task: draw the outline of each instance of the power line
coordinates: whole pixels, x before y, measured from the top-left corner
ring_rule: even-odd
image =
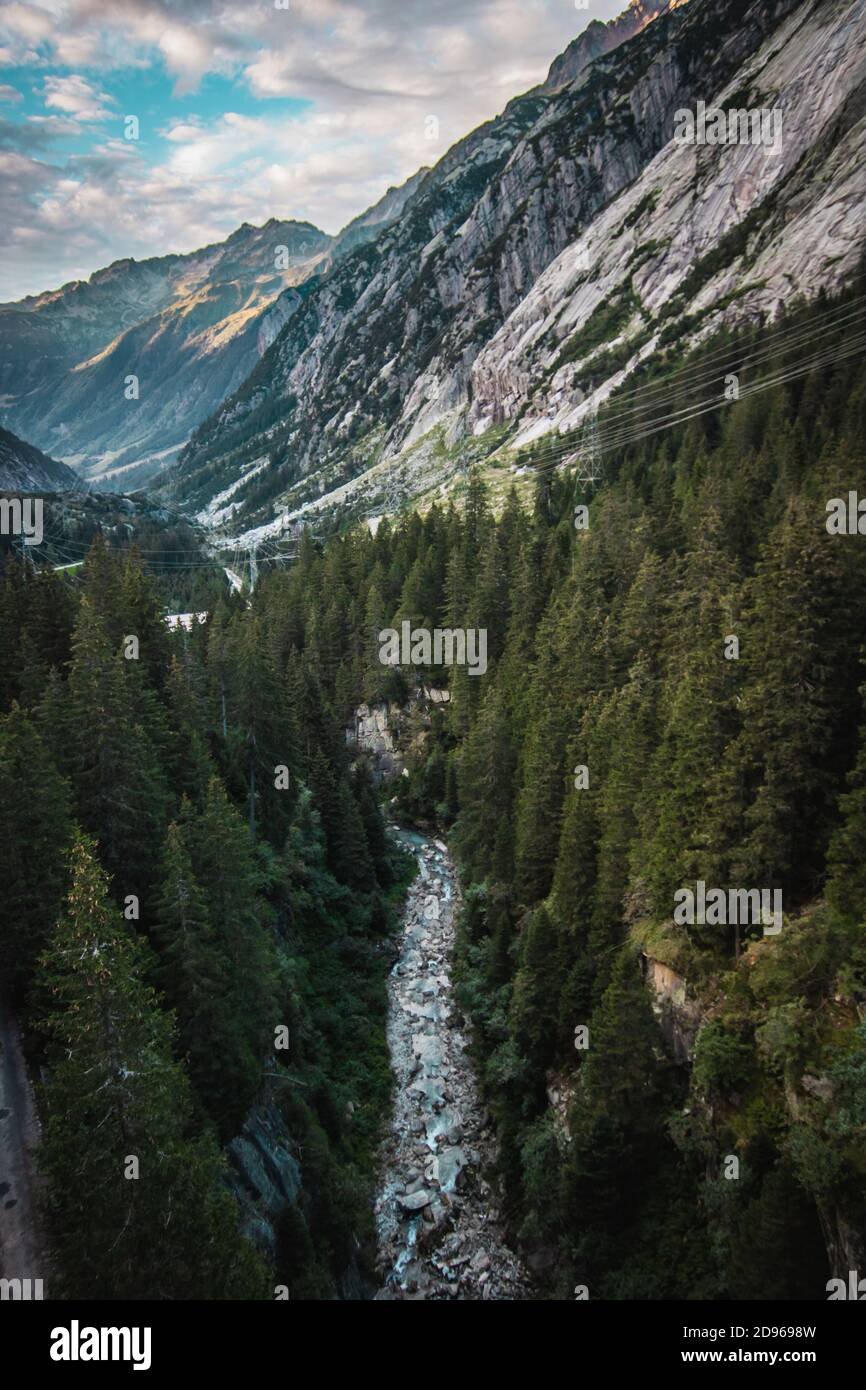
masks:
[[[602,423],[599,447],[604,452],[622,449],[641,440],[719,408],[722,403],[717,393],[710,397],[676,411],[669,411],[652,419],[640,422],[636,411],[631,426],[621,426],[618,430],[608,431]],[[760,380],[752,385],[740,386],[737,399],[742,399],[805,375],[819,367],[828,366],[859,354],[866,346],[866,332],[848,341],[846,347],[808,358],[789,369]],[[558,446],[550,446],[525,459],[525,464],[540,469],[558,466],[575,453],[576,444],[573,440]]]
[[[672,402],[687,394],[696,387],[728,374],[717,368],[709,373],[699,370],[696,376],[683,366],[670,380],[654,383],[647,383],[615,397],[614,401],[625,406],[624,410],[614,410],[604,415],[604,425],[610,435],[610,423],[623,419],[634,419],[644,406],[644,401],[659,395]],[[848,326],[861,311],[858,309],[852,313],[846,312],[818,331],[800,326],[787,330],[770,346],[762,344],[756,352],[744,355],[734,347],[725,348],[719,355],[729,365],[735,360],[741,371],[745,366],[758,364],[782,351],[791,351],[806,341],[815,342]],[[561,448],[568,449],[569,445],[561,446],[551,445],[545,452],[552,452]],[[677,380],[682,378],[682,386],[677,386]],[[784,348],[780,343],[781,338],[785,340]]]
[[[781,351],[789,351],[802,342],[817,340],[855,320],[866,306],[866,295],[857,297],[857,307],[835,308],[816,315],[814,319],[823,319],[830,315],[830,323],[816,328],[812,319],[806,324],[794,324],[771,334],[763,334],[755,351],[743,357],[743,348],[733,343],[704,356],[698,364],[698,376],[688,377],[692,384],[715,379],[726,374],[720,363],[735,362],[742,367],[746,363],[760,361]],[[666,380],[638,384],[626,390],[620,388],[612,399],[618,405],[624,405],[625,409],[606,414],[606,422],[632,413],[633,407],[627,403],[647,399],[659,394],[669,393],[671,380],[686,376],[692,369],[684,366]],[[703,370],[711,363],[717,364],[712,372],[708,373]]]
[[[722,403],[717,393],[696,401],[687,399],[709,383],[727,375],[722,366],[737,364],[738,374],[798,349],[808,342],[815,350],[799,361],[739,388],[736,399],[742,399],[800,378],[813,370],[845,360],[866,350],[866,330],[838,340],[863,315],[866,294],[812,315],[807,323],[795,323],[762,336],[752,350],[748,345],[728,344],[704,356],[695,369],[684,367],[665,380],[639,384],[614,396],[615,409],[605,413],[600,424],[597,410],[591,412],[583,422],[579,441],[571,439],[539,449],[525,461],[538,472],[577,462],[577,483],[584,486],[597,486],[604,478],[603,454],[628,447],[665,430],[679,426],[719,408]],[[170,557],[189,555],[187,550],[145,550],[134,548],[151,569],[165,573],[225,568],[217,553],[206,559],[175,560]],[[244,547],[236,538],[232,568],[240,568],[242,555],[254,590],[260,565],[293,563],[298,554],[259,554],[259,540]],[[60,531],[61,549],[52,531],[46,539],[55,544],[58,555],[70,564],[79,562],[69,547],[80,546],[85,554],[92,542],[75,540]],[[396,510],[400,504],[394,475],[385,478],[387,506]],[[304,530],[316,541],[327,540],[301,523],[293,526],[292,542]],[[371,510],[357,518],[361,522],[381,513]],[[92,484],[82,478],[86,490],[93,494]]]

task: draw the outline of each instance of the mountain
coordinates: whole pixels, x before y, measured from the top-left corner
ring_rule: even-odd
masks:
[[[43,454],[39,449],[23,441],[4,429],[0,428],[0,489],[5,491],[40,492],[67,491],[79,489],[81,485],[80,479],[68,466]]]
[[[689,1],[683,0],[632,0],[621,15],[606,23],[594,19],[586,28],[552,63],[544,87],[547,91],[557,91],[575,79],[590,63],[641,31],[661,13],[676,9]]]
[[[0,403],[5,421],[46,449],[60,454],[88,477],[126,488],[148,481],[185,443],[192,429],[242,383],[282,325],[283,317],[270,311],[280,292],[302,282],[332,239],[309,223],[269,220],[262,228],[245,224],[225,241],[187,255],[170,255],[143,261],[123,260],[63,288],[0,307]],[[127,377],[138,376],[138,400],[126,399]]]
[[[866,12],[859,0],[822,4],[815,0],[692,0],[682,6],[633,4],[613,27],[590,26],[551,67],[547,80],[453,147],[421,181],[393,222],[293,295],[282,330],[242,387],[199,428],[178,464],[178,488],[187,505],[202,510],[231,494],[232,534],[258,536],[278,527],[277,514],[370,514],[392,509],[398,499],[436,493],[475,459],[513,467],[517,449],[574,428],[633,371],[675,341],[682,349],[726,325],[772,321],[786,302],[846,283],[860,262],[866,172],[857,153],[863,136]],[[677,113],[699,104],[782,113],[781,137],[774,145],[678,143],[674,138]]]
[[[427,171],[422,169],[402,186],[389,188],[379,201],[332,238],[308,222],[269,220],[261,228],[245,223],[226,240],[186,255],[169,255],[140,262],[125,259],[61,289],[0,306],[0,409],[4,420],[44,448],[59,453],[88,478],[114,490],[145,485],[173,461],[196,427],[243,383],[305,295],[307,284],[332,268],[346,253],[374,239],[401,210]],[[138,377],[138,399],[127,399],[127,377]]]
[[[355,218],[336,235],[321,265],[316,268],[320,274],[332,266],[342,255],[376,238],[387,224],[400,216],[406,204],[430,170],[425,165],[401,186],[390,187],[379,202]]]

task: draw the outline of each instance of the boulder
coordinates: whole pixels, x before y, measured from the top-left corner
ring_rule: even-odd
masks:
[[[404,1212],[414,1213],[422,1210],[430,1204],[431,1200],[431,1194],[423,1187],[411,1193],[398,1197],[398,1203]]]

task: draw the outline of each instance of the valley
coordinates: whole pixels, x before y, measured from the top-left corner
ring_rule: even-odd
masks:
[[[61,262],[88,267],[64,284],[0,305],[0,885],[0,1279],[42,1279],[52,1301],[215,1307],[280,1303],[279,1338],[298,1303],[510,1301],[653,1305],[641,1352],[664,1345],[663,1305],[709,1309],[857,1297],[866,1258],[866,648],[866,219],[866,2],[841,0],[638,0],[563,24],[551,0],[519,13],[479,0],[456,16],[447,7],[279,6],[232,38],[234,17],[204,2],[130,24],[130,66],[117,67],[112,14],[77,7],[64,62],[30,0],[0,23],[31,26],[33,81],[2,85],[1,180],[15,174],[16,265],[59,219],[97,209]],[[128,238],[138,170],[166,250],[93,268],[112,199]],[[134,90],[162,111],[135,150],[109,134]],[[490,65],[486,118],[447,127],[440,79],[459,113]],[[542,21],[561,37],[540,65],[532,31]],[[19,191],[48,168],[42,195]]]

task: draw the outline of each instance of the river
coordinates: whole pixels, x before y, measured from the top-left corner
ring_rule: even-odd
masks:
[[[417,855],[419,871],[408,892],[399,942],[399,955],[390,973],[388,1040],[396,1086],[394,1112],[382,1155],[378,1194],[375,1207],[382,1286],[376,1297],[382,1300],[520,1300],[530,1296],[529,1279],[518,1258],[507,1245],[497,1194],[490,1175],[496,1152],[495,1138],[467,1051],[468,1037],[452,998],[451,965],[458,901],[457,876],[446,845],[413,832],[396,830],[396,840]]]

